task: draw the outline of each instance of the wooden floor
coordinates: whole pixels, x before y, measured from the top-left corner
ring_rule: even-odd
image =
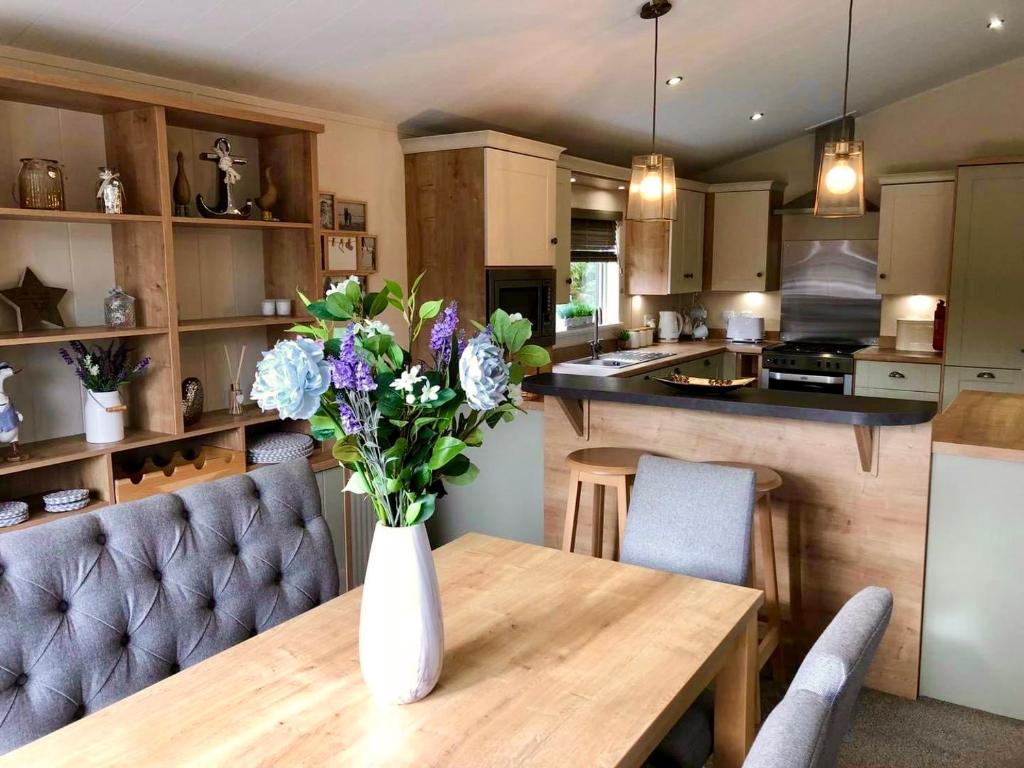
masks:
[[[849,597],[866,585],[883,585],[896,596],[892,620],[870,671],[867,686],[909,698],[917,697],[931,450],[931,425],[880,428],[876,448],[876,473],[862,471],[853,429],[849,426],[784,419],[757,418],[604,402],[586,402],[589,440],[578,437],[558,404],[549,397],[545,404],[545,544],[560,547],[569,477],[564,458],[571,451],[584,447],[622,446],[693,461],[730,460],[764,464],[781,473],[785,484],[772,494],[775,541],[783,615],[799,658]],[[589,551],[592,494],[585,488],[582,498],[576,551]],[[612,535],[617,521],[613,497],[606,500],[604,553],[613,552]]]

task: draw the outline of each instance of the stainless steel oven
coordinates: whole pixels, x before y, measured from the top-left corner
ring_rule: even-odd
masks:
[[[487,317],[499,307],[510,314],[517,313],[530,320],[533,326],[532,344],[549,347],[555,344],[555,270],[551,268],[502,268],[486,270],[487,292]]]

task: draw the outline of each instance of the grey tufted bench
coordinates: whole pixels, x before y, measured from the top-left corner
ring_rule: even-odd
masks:
[[[322,515],[317,485],[305,460],[255,470],[251,473],[185,489],[178,494],[156,496],[0,536],[0,755],[129,695],[338,595],[339,583],[330,533]]]

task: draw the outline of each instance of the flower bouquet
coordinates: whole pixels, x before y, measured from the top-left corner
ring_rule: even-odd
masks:
[[[527,343],[533,333],[530,321],[496,309],[486,326],[473,322],[477,332],[468,340],[459,325],[458,306],[437,299],[418,302],[419,276],[406,295],[398,284],[388,280],[381,292],[363,292],[354,277],[330,289],[324,300],[312,302],[299,294],[316,323],[291,327],[301,338],[280,341],[259,361],[252,396],[264,411],[276,409],[283,418],[308,419],[315,438],[335,441],[333,456],[352,474],[344,490],[368,497],[378,521],[364,583],[359,649],[364,678],[377,698],[402,704],[426,696],[438,679],[443,655],[443,636],[436,578],[423,523],[432,516],[447,483],[465,485],[479,474],[466,450],[482,444],[485,428],[513,419],[521,403],[521,382],[526,368],[548,364],[547,350]],[[396,342],[392,330],[377,318],[392,306],[409,326],[410,346],[430,322],[429,360],[416,360]]]
[[[130,361],[130,349],[121,341],[115,340],[105,349],[97,345],[88,348],[80,341],[70,341],[70,351],[61,346],[59,353],[66,364],[72,366],[86,393],[84,416],[85,438],[88,443],[105,443],[121,441],[124,437],[124,413],[126,409],[119,391],[121,387],[144,373],[151,361],[149,357],[144,357],[135,364]]]

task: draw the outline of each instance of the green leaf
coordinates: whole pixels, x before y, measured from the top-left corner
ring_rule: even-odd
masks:
[[[437,316],[441,310],[443,304],[443,300],[432,300],[425,302],[419,307],[418,314],[420,320],[428,320]]]
[[[344,295],[349,301],[353,308],[359,305],[362,297],[362,291],[358,283],[359,282],[349,282],[346,286]],[[340,296],[340,294],[332,294],[332,296],[336,295]]]
[[[490,319],[490,323],[493,330],[493,340],[500,345],[505,345],[510,331],[511,322],[507,313],[500,308],[495,310]]]
[[[342,491],[358,495],[365,495],[369,493],[369,490],[361,473],[355,471]]]
[[[302,291],[297,291],[297,293],[304,306],[308,306],[312,303]]]
[[[409,505],[406,511],[404,523],[408,526],[427,521],[433,515],[435,510],[436,498],[434,494],[425,494]]]
[[[423,489],[430,483],[432,476],[432,472],[430,468],[427,464],[421,464],[413,470],[411,477],[411,482],[413,487],[419,489]]]
[[[349,320],[352,316],[354,304],[347,296],[340,293],[333,293],[326,301],[326,308],[334,318],[342,320]],[[310,311],[312,311],[313,305],[310,306]]]
[[[369,303],[369,308],[366,313],[369,318],[373,318],[381,314],[388,307],[389,301],[389,297],[387,292],[382,291],[374,294],[369,294],[372,298]]]
[[[431,409],[437,409],[443,406],[456,397],[456,391],[446,388],[440,390],[437,394],[437,399],[433,401],[425,403],[418,403],[422,408]]]
[[[515,353],[519,352],[523,346],[530,337],[532,332],[532,326],[528,320],[520,320],[511,323],[505,338],[505,343],[510,352]]]
[[[542,347],[535,345],[524,345],[518,352],[516,356],[517,361],[525,366],[538,368],[546,365],[550,363],[550,354]]]
[[[403,289],[396,281],[390,280],[385,280],[385,292],[399,300],[403,299]]]
[[[517,362],[513,362],[509,367],[509,382],[512,384],[520,384],[524,377],[524,370],[522,365]]]
[[[474,482],[479,474],[479,468],[474,464],[470,463],[465,471],[458,475],[451,477],[446,477],[447,482],[457,486],[465,486]]]
[[[486,330],[485,326],[479,322],[475,320],[470,320],[470,322],[477,330],[482,332]]]
[[[460,476],[469,469],[471,463],[468,457],[463,453],[452,459],[440,472],[444,476],[448,478]]]
[[[406,508],[405,517],[405,522],[406,526],[415,524],[423,509],[423,502],[418,500],[413,502]]]
[[[425,272],[421,272],[415,279],[409,291],[409,297],[413,296],[417,291],[425,275]]]
[[[309,420],[312,434],[314,438],[321,441],[342,437],[335,421],[327,415],[315,414]]]
[[[471,447],[478,447],[482,445],[484,437],[482,430],[477,426],[465,439],[466,444]]]
[[[340,441],[335,443],[332,449],[332,456],[341,463],[346,464],[352,464],[358,462],[361,458],[359,451],[355,446],[345,442]]]
[[[338,319],[328,308],[326,302],[322,301],[310,303],[307,308],[310,314],[319,319],[329,321]],[[339,319],[349,319],[347,317]]]
[[[428,463],[431,469],[436,470],[444,466],[451,460],[462,452],[466,448],[466,444],[460,439],[450,436],[443,436],[436,441]]]

